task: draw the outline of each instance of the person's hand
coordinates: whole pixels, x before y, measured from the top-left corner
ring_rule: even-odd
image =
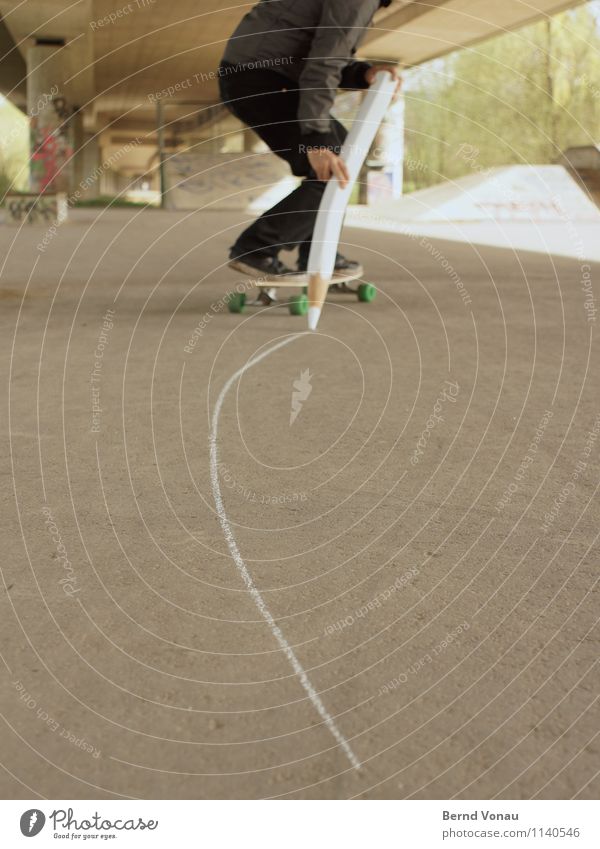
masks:
[[[369,86],[373,84],[378,73],[383,72],[390,73],[397,84],[396,87],[394,98],[398,97],[400,93],[402,85],[402,79],[400,75],[400,71],[398,66],[393,64],[377,64],[370,67],[365,74],[365,79]]]
[[[327,182],[333,175],[337,178],[342,188],[346,188],[350,179],[350,175],[345,162],[337,155],[327,148],[316,148],[308,152],[308,160],[319,181]]]

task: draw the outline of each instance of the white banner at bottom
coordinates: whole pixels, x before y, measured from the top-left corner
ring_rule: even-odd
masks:
[[[343,847],[347,849],[369,849],[378,845],[389,849],[436,849],[440,847],[493,847],[511,849],[542,847],[558,849],[595,849],[600,846],[600,804],[593,801],[307,801],[46,801],[0,801],[0,845],[5,849],[30,845],[39,847],[71,844],[124,847],[208,847],[218,849],[283,849],[321,849],[325,847]]]

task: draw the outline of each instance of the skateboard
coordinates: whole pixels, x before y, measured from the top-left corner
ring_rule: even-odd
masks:
[[[350,132],[341,151],[341,157],[346,163],[350,177],[344,188],[334,177],[328,183],[317,215],[306,274],[297,274],[284,279],[263,277],[256,280],[249,272],[250,283],[244,283],[244,289],[256,289],[259,293],[254,301],[247,301],[246,291],[237,291],[228,298],[228,310],[233,313],[242,313],[247,304],[269,306],[277,302],[277,288],[301,288],[301,293],[292,295],[287,304],[292,315],[308,315],[309,330],[316,331],[325,299],[329,292],[337,290],[352,292],[363,302],[373,301],[377,293],[374,285],[361,281],[354,287],[348,285],[361,278],[363,273],[345,277],[336,275],[334,269],[336,255],[344,218],[351,194],[365,159],[394,94],[397,85],[389,73],[380,72],[366,95]]]
[[[254,277],[248,273],[248,279],[242,284],[247,291],[236,291],[229,296],[227,305],[230,313],[243,313],[248,306],[264,307],[286,305],[291,315],[306,316],[309,310],[308,287],[311,275],[299,272],[284,279],[273,277]],[[363,270],[351,275],[333,275],[329,287],[329,293],[352,294],[361,302],[368,303],[375,299],[377,291],[375,286],[362,280]],[[300,291],[290,296],[287,301],[279,301],[277,295],[278,289],[299,289]],[[239,275],[239,269],[235,269]]]

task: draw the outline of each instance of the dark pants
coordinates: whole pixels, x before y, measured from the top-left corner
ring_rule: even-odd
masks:
[[[234,256],[255,252],[275,256],[283,249],[300,248],[300,261],[306,264],[318,209],[327,183],[317,180],[310,166],[298,123],[299,92],[294,82],[276,72],[264,69],[242,70],[229,73],[225,67],[220,73],[220,89],[222,100],[232,113],[256,132],[274,153],[288,162],[294,175],[304,178],[299,187],[263,215],[241,234],[232,250]],[[332,118],[332,131],[337,137],[336,153],[348,134],[342,124]]]

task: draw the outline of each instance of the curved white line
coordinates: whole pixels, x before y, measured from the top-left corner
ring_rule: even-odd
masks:
[[[211,430],[209,438],[210,452],[210,472],[212,491],[216,509],[225,538],[233,560],[248,590],[260,613],[268,624],[272,633],[294,670],[313,705],[355,769],[360,769],[361,764],[346,739],[340,731],[310,681],[304,669],[274,619],[256,586],[238,548],[236,540],[225,510],[219,481],[218,466],[218,430],[221,411],[226,397],[230,389],[242,376],[245,372],[279,349],[306,334],[296,334],[270,347],[249,361],[229,378],[220,393],[213,412]]]

